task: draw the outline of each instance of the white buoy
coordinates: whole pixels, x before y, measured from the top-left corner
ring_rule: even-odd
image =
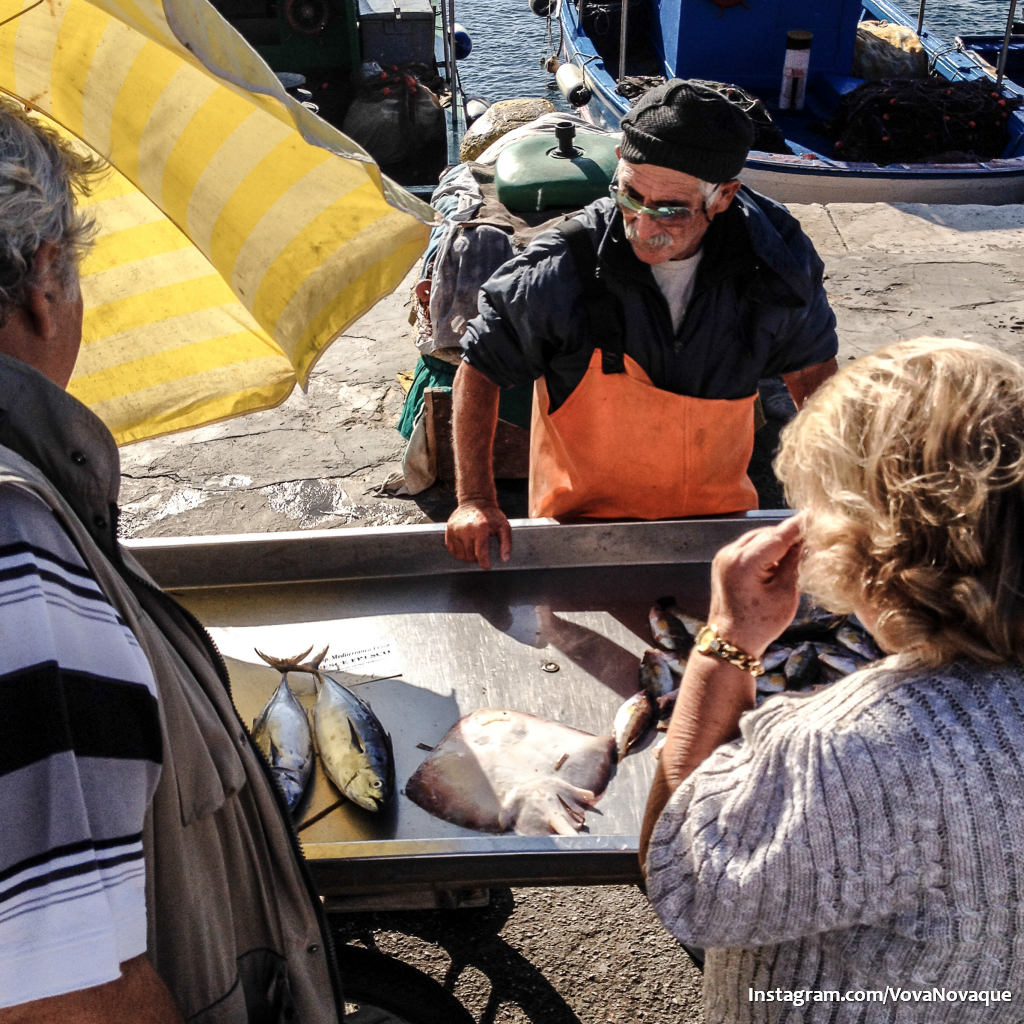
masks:
[[[592,91],[586,83],[583,70],[578,65],[571,63],[564,63],[557,70],[555,74],[556,83],[560,91],[568,103],[574,107],[581,107],[586,105],[592,97]]]
[[[490,104],[486,99],[476,96],[466,97],[464,104],[464,109],[467,126],[472,124],[476,120],[489,108]]]

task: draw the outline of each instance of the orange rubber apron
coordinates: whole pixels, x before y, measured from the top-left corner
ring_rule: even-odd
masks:
[[[755,395],[739,399],[701,399],[657,389],[640,366],[624,354],[625,373],[602,373],[602,351],[597,348],[582,380],[556,412],[549,414],[547,389],[543,377],[536,381],[531,426],[529,509],[530,517],[656,519],[741,512],[757,507],[757,493],[746,472],[752,451]]]

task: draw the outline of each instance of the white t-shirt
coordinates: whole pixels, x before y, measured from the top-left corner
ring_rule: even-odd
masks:
[[[160,773],[160,723],[156,685],[150,664],[127,624],[110,603],[53,513],[37,496],[18,486],[0,486],[0,674],[5,725],[0,800],[5,816],[0,839],[0,1008],[113,982],[121,975],[121,964],[147,951],[145,865],[142,843],[143,821]]]
[[[668,303],[672,320],[673,330],[678,331],[692,295],[698,266],[702,256],[702,250],[698,249],[694,255],[685,259],[669,261],[651,266],[654,277]]]

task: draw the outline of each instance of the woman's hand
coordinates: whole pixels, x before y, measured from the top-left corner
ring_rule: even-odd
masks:
[[[711,598],[708,622],[716,625],[722,637],[749,654],[760,657],[768,646],[790,623],[796,614],[798,602],[797,572],[802,543],[802,516],[796,515],[775,526],[750,531],[719,551],[712,562]]]

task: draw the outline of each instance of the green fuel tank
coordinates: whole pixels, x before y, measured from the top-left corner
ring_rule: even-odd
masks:
[[[588,132],[576,134],[573,122],[563,121],[556,124],[554,141],[549,134],[528,137],[512,142],[499,153],[495,163],[495,186],[498,200],[510,210],[524,212],[556,208],[579,208],[606,194],[617,167],[616,146],[617,136]]]

